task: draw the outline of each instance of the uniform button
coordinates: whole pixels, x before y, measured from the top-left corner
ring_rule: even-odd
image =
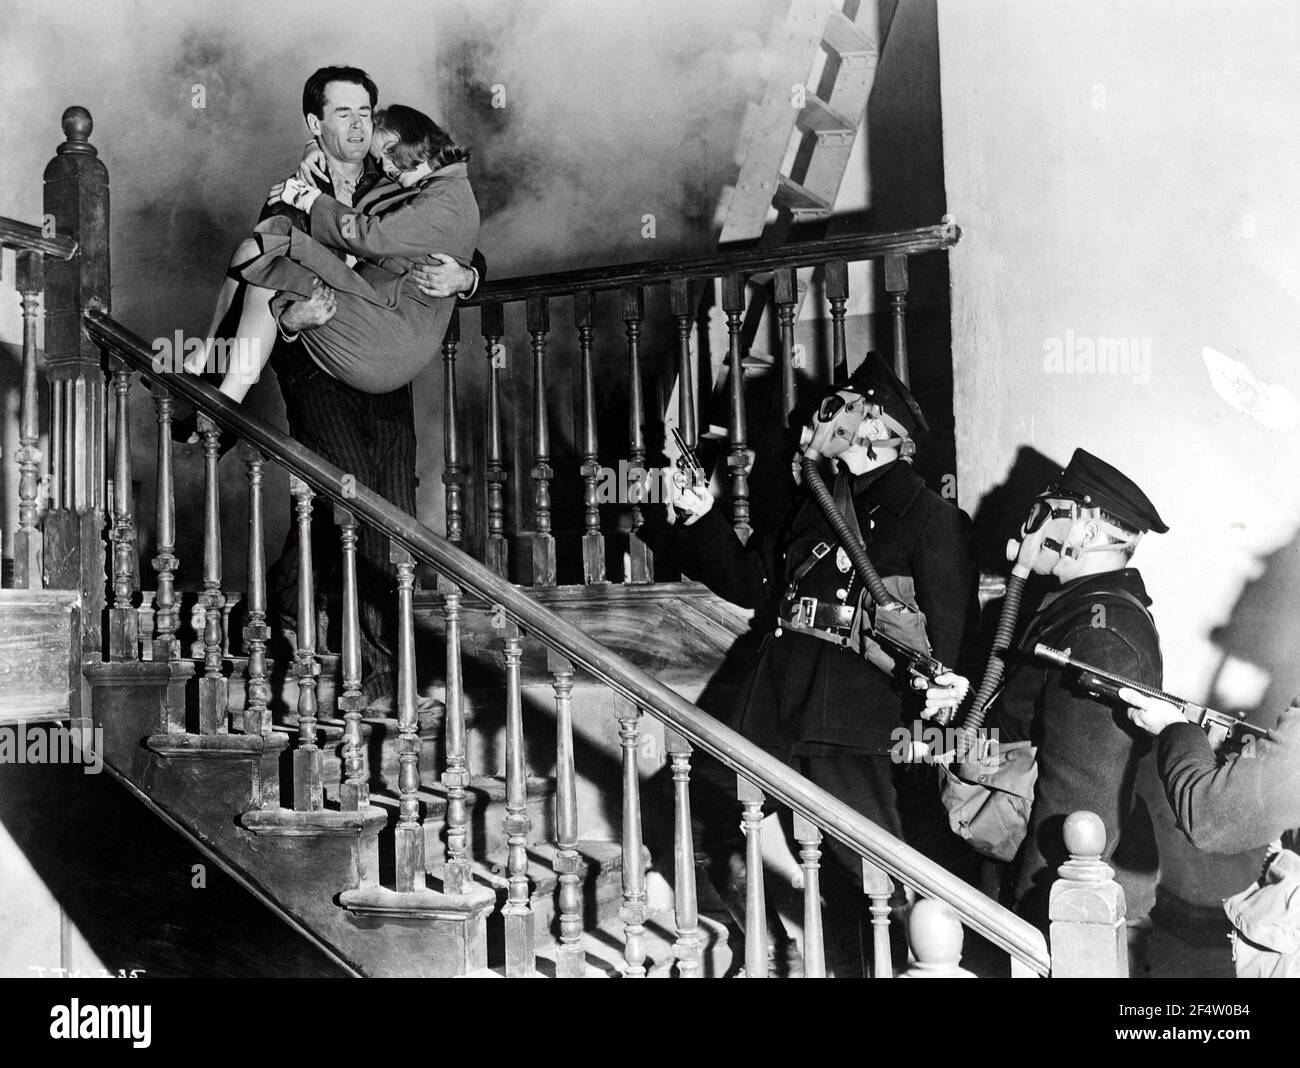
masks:
[[[837,598],[842,601],[846,600],[848,593],[846,588],[839,588],[834,592]]]
[[[774,636],[779,637],[783,635],[783,630],[781,627],[777,627],[774,631]]]
[[[869,529],[874,529],[875,525],[876,525],[874,520],[869,520],[868,527],[869,525]]]

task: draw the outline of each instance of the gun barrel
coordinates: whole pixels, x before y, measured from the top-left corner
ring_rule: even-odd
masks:
[[[1071,657],[1066,653],[1041,643],[1035,644],[1034,655],[1040,658],[1051,661],[1061,666],[1070,666],[1072,662]]]

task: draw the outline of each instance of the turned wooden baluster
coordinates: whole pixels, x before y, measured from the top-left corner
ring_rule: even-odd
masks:
[[[747,779],[737,776],[737,797],[742,806],[742,828],[746,842],[745,974],[747,978],[766,978],[768,970],[768,943],[761,836],[762,810],[765,798],[761,790]]]
[[[795,318],[798,295],[796,270],[792,267],[775,269],[773,278],[774,290],[774,301],[777,306],[781,349],[781,391],[780,395],[781,425],[788,428],[790,415],[796,404],[796,373],[794,351],[794,338]]]
[[[156,486],[156,553],[151,562],[157,576],[157,592],[155,600],[155,630],[152,659],[156,662],[178,663],[182,655],[178,637],[179,609],[175,586],[175,573],[180,563],[175,554],[175,504],[171,428],[172,402],[170,394],[160,384],[154,383],[158,428]],[[185,710],[183,701],[168,699],[163,701],[161,733],[183,733],[185,729]]]
[[[266,649],[271,633],[266,618],[267,603],[263,500],[264,459],[259,451],[245,442],[240,449],[240,454],[246,465],[249,490],[246,618],[242,633],[247,663],[246,704],[244,718],[245,734],[269,735],[272,731],[272,718],[269,704],[271,689],[268,680]]]
[[[641,325],[644,317],[644,295],[640,286],[625,286],[621,291],[623,319],[626,325],[629,374],[628,424],[629,456],[628,478],[629,502],[632,506],[632,529],[629,539],[630,570],[626,580],[632,583],[653,583],[653,557],[650,549],[640,534],[645,520],[641,505],[646,480],[646,450],[644,430],[645,412],[639,354]]]
[[[442,347],[444,366],[444,468],[442,475],[445,498],[445,530],[447,539],[460,547],[463,541],[462,490],[464,480],[459,461],[459,422],[457,400],[456,367],[457,351],[460,336],[459,312],[453,309]]]
[[[199,413],[198,428],[205,456],[204,487],[204,554],[202,602],[204,606],[203,646],[204,674],[199,681],[199,719],[200,735],[227,733],[228,682],[223,673],[222,642],[222,612],[225,600],[221,589],[222,575],[222,532],[220,518],[220,489],[218,468],[220,428],[210,418]]]
[[[136,530],[132,507],[132,475],[129,406],[131,372],[125,365],[117,364],[112,368],[115,403],[114,473],[112,506],[113,518],[111,531],[113,604],[109,611],[109,658],[113,661],[133,661],[139,659],[139,613],[133,604],[135,577]]]
[[[872,976],[876,978],[894,978],[889,931],[891,904],[894,888],[893,880],[874,864],[863,858],[862,869],[864,893],[868,895],[873,942]]]
[[[826,974],[820,888],[820,863],[822,834],[817,826],[796,812],[793,817],[794,837],[801,847],[799,856],[803,875],[804,913],[804,978],[824,978]]]
[[[908,261],[905,255],[885,256],[885,289],[890,298],[894,348],[894,372],[905,385],[910,385],[910,375],[908,358],[906,324],[906,308],[908,288]]]
[[[701,976],[704,936],[699,921],[689,785],[692,748],[687,740],[671,728],[665,727],[665,747],[670,759],[674,789],[674,813],[675,923],[677,935],[674,946],[679,978],[697,978]]]
[[[486,405],[486,498],[487,514],[486,565],[502,577],[509,577],[508,545],[504,535],[505,519],[504,486],[507,477],[503,463],[499,373],[506,368],[506,353],[501,341],[504,333],[504,312],[501,303],[491,303],[481,306],[480,321],[489,363]]]
[[[622,904],[619,915],[624,927],[625,936],[623,977],[628,978],[646,977],[644,936],[647,905],[638,759],[640,706],[620,696],[617,700],[617,714],[622,752],[623,783],[622,834]]]
[[[553,865],[558,878],[557,908],[559,924],[559,944],[557,948],[557,977],[582,978],[585,974],[585,956],[581,943],[583,930],[582,861],[576,845],[578,840],[575,767],[572,726],[573,666],[567,659],[548,649],[548,668],[552,674],[556,713],[556,839],[559,849]]]
[[[293,755],[294,787],[294,808],[299,811],[315,811],[323,808],[322,754],[317,744],[317,678],[320,668],[315,649],[316,622],[311,532],[314,491],[297,476],[291,476],[290,487],[296,506],[299,554],[297,623],[296,629],[297,643],[295,670],[298,688],[298,744]]]
[[[753,455],[747,446],[747,426],[745,405],[742,332],[745,303],[744,293],[745,281],[743,275],[725,275],[722,281],[722,304],[726,313],[729,338],[729,426],[730,448],[727,463],[731,478],[733,525],[740,540],[746,543],[751,533],[748,474]]]
[[[534,464],[531,473],[534,484],[534,533],[532,538],[533,586],[552,587],[556,585],[556,549],[552,528],[550,483],[554,473],[550,460],[550,441],[545,362],[547,339],[549,331],[549,303],[546,297],[529,297],[526,303],[527,328],[530,334],[533,357]]]
[[[688,278],[673,278],[670,283],[670,311],[676,322],[678,342],[678,428],[684,440],[693,448],[698,444],[695,393],[695,370],[690,341],[698,297],[698,293]]]
[[[459,587],[444,578],[439,578],[439,589],[442,595],[446,629],[446,665],[444,737],[444,769],[441,779],[445,792],[446,857],[443,878],[443,892],[453,894],[467,893],[472,886],[471,863],[468,840],[469,822],[467,801],[470,782],[467,754],[467,739],[464,710],[461,644],[461,615],[462,593]]]
[[[361,690],[361,639],[359,599],[356,568],[358,529],[356,518],[349,510],[336,505],[335,520],[340,530],[343,571],[341,646],[342,691],[336,704],[344,716],[344,737],[342,751],[343,781],[340,787],[340,810],[345,811],[360,811],[369,804],[368,778],[361,722],[368,703]]]
[[[530,975],[535,971],[534,920],[530,898],[527,865],[527,838],[531,825],[527,810],[521,676],[522,639],[520,630],[513,622],[503,621],[504,655],[507,688],[506,745],[506,815],[504,823],[508,846],[507,874],[508,880],[508,896],[502,911],[505,927],[506,977],[521,977]]]
[[[600,517],[598,487],[600,468],[598,451],[597,418],[594,375],[592,366],[594,295],[591,291],[578,291],[573,297],[575,322],[578,332],[581,361],[582,419],[581,444],[584,514],[583,555],[584,582],[590,584],[605,582],[605,549]]]
[[[390,562],[396,566],[398,594],[398,661],[396,701],[399,731],[399,820],[395,830],[396,870],[396,888],[398,892],[419,892],[426,889],[425,840],[420,817],[419,787],[419,759],[421,746],[417,710],[413,601],[415,568],[414,559],[408,550],[393,543],[390,548]]]
[[[18,449],[16,456],[19,473],[18,494],[18,528],[14,534],[14,587],[22,589],[39,589],[43,587],[43,538],[37,524],[40,462],[37,375],[37,311],[44,286],[44,261],[41,253],[22,249],[16,253],[16,287],[20,295],[23,339]]]
[[[847,379],[847,354],[845,329],[846,307],[848,295],[848,274],[846,260],[828,261],[824,266],[824,286],[831,313],[832,329],[831,363],[829,380],[831,384],[839,384]]]

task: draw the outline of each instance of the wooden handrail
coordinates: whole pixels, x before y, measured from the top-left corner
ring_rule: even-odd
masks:
[[[1051,961],[1040,931],[916,850],[897,839],[829,793],[821,789],[642,670],[600,644],[416,520],[268,424],[253,417],[198,378],[155,371],[151,347],[102,311],[88,310],[83,323],[90,338],[139,373],[185,399],[222,426],[233,431],[324,496],[374,526],[463,589],[499,608],[512,622],[616,692],[665,723],[774,798],[924,896],[947,900],[966,924],[1037,974],[1048,975]]]
[[[77,242],[65,236],[46,237],[40,227],[25,223],[6,217],[0,217],[0,247],[22,250],[30,250],[57,256],[64,260],[69,260],[79,251]]]
[[[583,291],[600,291],[668,283],[676,279],[706,279],[732,274],[751,274],[783,268],[819,266],[831,260],[856,261],[896,256],[907,256],[946,249],[958,243],[962,231],[949,215],[938,225],[894,232],[866,235],[855,235],[770,248],[749,248],[692,258],[604,266],[573,271],[517,277],[485,282],[473,296],[461,303],[476,305],[508,302],[540,297],[564,296]]]

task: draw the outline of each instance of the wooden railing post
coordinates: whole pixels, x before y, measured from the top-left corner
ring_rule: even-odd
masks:
[[[521,672],[522,640],[518,626],[506,620],[503,630],[506,684],[506,814],[504,824],[508,846],[508,897],[502,911],[505,927],[506,977],[530,976],[536,969],[533,914],[531,905],[527,855],[527,837],[532,824],[527,812],[527,787],[525,765]]]
[[[889,929],[891,904],[894,888],[893,880],[876,865],[864,859],[862,865],[863,891],[868,896],[872,936],[872,954],[871,973],[873,978],[894,978]]]
[[[556,583],[556,549],[552,528],[550,484],[554,471],[550,463],[550,441],[548,395],[545,358],[549,328],[549,303],[546,298],[529,298],[526,303],[526,325],[531,337],[534,375],[533,390],[534,462],[531,474],[534,484],[534,531],[532,537],[532,585],[539,587],[553,587]]]
[[[625,978],[645,978],[646,949],[644,936],[647,902],[638,760],[640,705],[618,696],[616,703],[623,772],[622,843],[622,904],[619,915],[624,928],[625,938],[624,952],[625,966],[623,974]]]
[[[894,372],[905,385],[910,385],[906,324],[906,307],[909,282],[907,257],[902,255],[886,256],[884,261],[885,279],[885,288],[890,300],[894,347]]]
[[[845,327],[847,298],[849,294],[847,261],[833,260],[824,265],[824,285],[826,297],[830,306],[832,342],[831,353],[831,364],[827,381],[833,385],[838,385],[847,379],[847,353]]]
[[[240,454],[246,465],[249,491],[247,565],[247,610],[242,634],[247,663],[246,698],[244,718],[245,734],[271,735],[272,719],[269,704],[271,692],[268,676],[266,649],[271,636],[266,617],[267,604],[263,498],[264,459],[256,448],[245,443],[240,446]]]
[[[485,564],[503,578],[509,578],[508,545],[504,534],[505,518],[504,485],[507,476],[503,464],[500,388],[500,372],[506,367],[506,357],[502,342],[504,331],[504,311],[501,303],[489,303],[482,306],[480,316],[481,330],[489,363],[486,399],[486,486],[487,532],[485,551]]]
[[[826,974],[820,884],[821,830],[800,814],[795,812],[793,819],[794,838],[801,846],[799,855],[803,877],[804,909],[804,978],[824,978]]]
[[[1107,836],[1102,820],[1094,813],[1082,811],[1069,815],[1064,822],[1064,840],[1070,859],[1058,868],[1059,879],[1051,886],[1049,904],[1050,929],[1049,934],[1053,978],[1098,977],[1129,977],[1127,944],[1126,905],[1123,889],[1113,878],[1114,870],[1100,859]]]
[[[674,792],[674,857],[675,879],[674,894],[676,937],[674,947],[679,978],[697,978],[701,976],[703,951],[705,937],[699,925],[694,847],[689,790],[692,748],[689,742],[675,730],[665,727],[665,747],[671,763]]]
[[[581,362],[581,419],[582,423],[581,440],[584,516],[583,553],[584,582],[590,584],[605,582],[605,547],[600,518],[598,487],[600,473],[595,384],[592,360],[593,337],[594,293],[588,289],[574,293],[574,316],[578,333]]]
[[[780,403],[782,427],[788,427],[790,416],[796,405],[796,380],[794,360],[794,335],[796,308],[798,300],[797,276],[795,268],[778,268],[773,274],[774,300],[777,308],[781,349],[780,368],[781,380]]]
[[[107,594],[104,557],[106,389],[99,348],[82,332],[82,314],[88,307],[109,310],[111,286],[109,262],[109,195],[107,170],[89,140],[94,124],[86,109],[72,106],[63,112],[62,125],[66,139],[44,173],[44,214],[56,233],[76,240],[80,254],[65,262],[53,257],[46,265],[45,367],[51,395],[51,440],[58,439],[57,466],[51,469],[52,502],[44,521],[44,567],[49,587],[82,591],[82,654],[97,661],[103,654],[102,627]],[[89,716],[87,683],[71,694],[73,720]]]
[[[37,376],[37,313],[45,283],[42,252],[22,250],[16,253],[16,287],[19,291],[23,329],[22,371],[19,422],[19,447],[16,458],[19,471],[18,498],[18,528],[14,535],[14,586],[21,589],[40,589],[43,585],[43,544],[41,532],[37,525],[40,464]]]
[[[946,902],[938,899],[919,899],[912,906],[908,914],[907,931],[914,961],[902,978],[974,978],[973,973],[959,967],[964,940],[964,933],[960,918]]]
[[[768,978],[768,940],[761,835],[762,809],[765,799],[763,792],[745,777],[737,776],[737,797],[742,807],[742,827],[746,843],[745,969],[747,978]]]
[[[202,600],[204,623],[202,634],[203,642],[204,676],[199,680],[199,718],[200,734],[227,733],[228,682],[223,673],[223,639],[222,612],[225,600],[222,590],[222,531],[220,517],[219,450],[220,427],[201,413],[198,418],[198,429],[205,457],[204,492],[204,558]]]
[[[343,571],[341,646],[342,691],[337,701],[338,709],[344,713],[343,780],[340,786],[340,810],[345,811],[362,811],[369,803],[367,764],[361,726],[362,717],[368,705],[361,688],[361,633],[356,561],[357,556],[358,528],[355,516],[345,508],[335,506],[335,521],[340,529]]]
[[[390,546],[390,560],[397,570],[398,606],[397,692],[396,701],[399,729],[399,820],[394,832],[396,856],[396,888],[399,893],[421,892],[426,889],[425,841],[421,819],[419,761],[421,742],[418,729],[413,601],[415,561],[408,550],[394,543]]]
[[[640,358],[640,341],[641,325],[644,318],[644,292],[641,286],[626,286],[621,291],[622,312],[627,338],[629,386],[628,407],[628,431],[629,453],[628,478],[629,502],[632,507],[632,527],[629,539],[630,569],[625,581],[633,583],[653,583],[653,555],[641,532],[644,523],[643,492],[646,482],[645,409]]]
[[[689,278],[673,278],[670,283],[670,310],[676,322],[678,341],[678,428],[684,440],[693,448],[698,445],[698,437],[696,413],[695,370],[690,341],[698,296],[698,292]]]
[[[128,367],[115,360],[113,375],[115,406],[113,509],[113,521],[111,530],[113,607],[109,610],[109,659],[115,661],[133,661],[139,659],[139,614],[133,603],[135,579],[136,534],[132,503],[132,477],[129,396],[132,376]]]
[[[727,464],[731,479],[733,525],[740,540],[746,543],[751,533],[748,475],[754,455],[747,445],[747,422],[745,402],[745,383],[743,361],[743,316],[745,308],[745,278],[741,275],[725,275],[722,281],[722,304],[726,314],[729,339],[729,426],[730,448]]]
[[[557,907],[559,922],[559,944],[557,948],[556,977],[582,978],[585,974],[585,954],[581,943],[583,934],[582,859],[577,849],[578,835],[575,768],[572,723],[573,665],[565,658],[548,649],[548,668],[552,674],[556,713],[556,791],[555,810],[557,854],[553,866],[558,878]]]
[[[446,625],[446,660],[444,740],[444,769],[440,778],[446,792],[446,849],[442,891],[449,894],[465,894],[472,885],[471,862],[468,837],[468,791],[470,784],[464,704],[461,645],[461,613],[462,593],[459,586],[440,576],[439,589],[442,595]]]
[[[154,618],[153,661],[170,663],[174,679],[181,661],[181,648],[177,634],[180,620],[175,575],[180,563],[175,554],[175,500],[171,430],[172,398],[165,388],[155,383],[154,388],[158,427],[156,485],[156,553],[152,560],[157,586]],[[186,729],[184,692],[170,692],[163,704],[159,733],[183,733]]]
[[[459,312],[454,308],[442,344],[444,367],[444,469],[442,475],[445,498],[445,530],[448,540],[459,546],[463,544],[462,491],[464,477],[461,471],[459,455],[459,441],[460,433],[457,396],[456,365],[458,343],[460,339]]]
[[[316,623],[311,528],[314,492],[308,484],[295,476],[291,476],[290,489],[295,502],[299,551],[298,589],[296,635],[297,643],[295,668],[298,688],[298,744],[293,753],[294,809],[301,812],[317,811],[324,807],[322,772],[322,754],[317,744],[317,679],[320,667],[315,648]]]

